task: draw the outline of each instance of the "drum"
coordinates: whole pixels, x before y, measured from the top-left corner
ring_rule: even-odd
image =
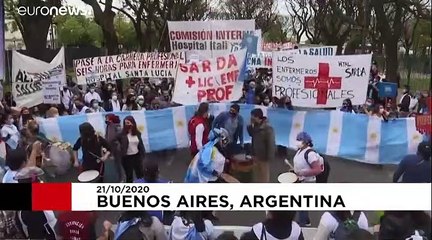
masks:
[[[99,181],[100,177],[100,175],[98,171],[94,170],[87,170],[89,171],[85,171],[80,174],[79,173],[78,180],[79,182],[86,183],[97,183]]]
[[[291,172],[285,172],[287,173],[283,173],[278,176],[278,181],[281,183],[298,183],[299,181],[298,177],[295,173]]]
[[[249,183],[253,182],[253,177],[254,163],[251,157],[245,154],[236,154],[231,157],[230,160],[231,163],[229,173],[230,171],[231,175],[243,183]]]
[[[66,150],[55,144],[51,144],[46,147],[44,152],[45,156],[42,167],[44,168],[47,173],[51,176],[59,175],[63,175],[65,174],[72,168],[73,164],[73,156],[71,151],[70,150]]]

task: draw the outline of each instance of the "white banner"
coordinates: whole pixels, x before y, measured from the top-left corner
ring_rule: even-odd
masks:
[[[255,20],[215,20],[213,21],[168,21],[168,34],[170,41],[171,51],[175,52],[180,51],[191,51],[207,57],[207,59],[213,57],[222,56],[230,52],[233,44],[237,45],[241,43],[245,33],[249,33],[253,34],[255,30]]]
[[[272,52],[266,52],[262,51],[257,55],[252,55],[248,56],[247,62],[247,66],[251,68],[272,68]]]
[[[13,51],[12,58],[12,93],[18,107],[32,107],[44,103],[44,83],[50,82],[51,78],[54,78],[62,84],[64,84],[66,80],[64,57],[64,48],[62,47],[58,53],[50,63],[45,62],[19,53],[17,51]],[[53,93],[48,95],[54,95]]]
[[[181,52],[175,53],[149,52],[143,53],[133,52],[131,53],[107,56],[94,57],[74,60],[74,67],[78,84],[81,85],[94,83],[107,80],[108,79],[115,80],[135,77],[140,78],[148,77],[149,78],[174,78],[177,69],[178,63],[185,62],[185,54]]]
[[[284,51],[291,54],[297,54],[313,56],[336,56],[337,46],[318,46],[316,47],[301,47],[298,49],[293,49]]]
[[[342,106],[343,100],[348,98],[351,99],[353,105],[363,105],[366,99],[370,68],[372,55],[359,55],[323,56],[311,56],[296,54],[292,54],[283,52],[273,52],[273,96],[280,98],[284,96],[290,97],[294,106],[314,108],[330,108]]]
[[[352,183],[337,184],[333,183],[319,184],[283,184],[279,183],[261,184],[198,184],[178,183],[156,184],[106,184],[84,183],[72,183],[72,211],[102,211],[155,210],[184,211],[196,210],[205,211],[240,211],[291,210],[295,211],[302,210],[318,211],[351,210],[374,211],[426,211],[431,210],[431,197],[430,184],[409,184],[387,183],[362,184]],[[70,196],[65,196],[64,202],[70,201]]]
[[[174,92],[172,101],[178,103],[185,105],[189,105],[212,101],[225,102],[238,100],[241,96],[242,92],[243,82],[238,80],[243,76],[245,61],[246,49],[244,49],[239,51],[215,58],[214,58],[197,63],[185,64],[180,64],[177,73]]]

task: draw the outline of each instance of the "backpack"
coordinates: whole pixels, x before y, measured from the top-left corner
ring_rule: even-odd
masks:
[[[320,155],[319,155],[323,160],[323,171],[319,174],[316,177],[316,183],[326,183],[328,182],[328,178],[331,168],[330,170],[330,166],[327,160]],[[311,149],[309,149],[304,153],[304,157],[309,167],[311,167],[311,163],[310,165],[308,158],[308,154],[311,152],[315,152],[316,154],[315,150]]]
[[[0,239],[26,239],[22,230],[22,227],[19,221],[18,216],[16,211],[0,211]]]
[[[338,225],[335,231],[331,233],[330,238],[337,240],[344,240],[349,239],[350,234],[359,229],[358,223],[357,223],[361,214],[361,212],[359,211],[355,211],[352,215],[351,217],[344,221],[341,221],[338,216],[334,213],[330,214],[337,220],[338,224]]]

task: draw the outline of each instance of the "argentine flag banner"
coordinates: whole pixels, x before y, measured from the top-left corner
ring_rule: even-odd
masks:
[[[373,164],[398,164],[406,154],[415,154],[417,146],[423,139],[423,135],[417,131],[414,118],[397,119],[384,122],[379,119],[359,114],[352,114],[339,111],[289,111],[285,109],[269,108],[263,106],[247,105],[241,105],[240,113],[244,119],[249,119],[251,110],[259,107],[263,110],[276,134],[276,144],[295,149],[296,135],[303,131],[308,132],[314,141],[314,148],[322,154]],[[122,120],[127,116],[131,115],[135,118],[147,152],[189,147],[189,137],[187,129],[187,123],[197,109],[197,105],[168,108],[155,111],[140,111],[120,112],[116,113]],[[40,129],[50,140],[67,142],[74,144],[79,136],[79,125],[84,122],[90,122],[101,137],[105,135],[105,122],[104,113],[93,113],[84,115],[64,116],[56,118],[44,119],[40,121]],[[215,116],[229,109],[231,103],[218,103],[210,105],[210,113]],[[244,139],[246,143],[251,140],[245,128]]]

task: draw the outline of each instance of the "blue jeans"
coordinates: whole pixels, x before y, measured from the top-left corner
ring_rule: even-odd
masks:
[[[300,227],[304,227],[307,225],[305,224],[310,224],[310,220],[309,216],[308,211],[299,211],[298,214],[299,219],[299,223]]]

